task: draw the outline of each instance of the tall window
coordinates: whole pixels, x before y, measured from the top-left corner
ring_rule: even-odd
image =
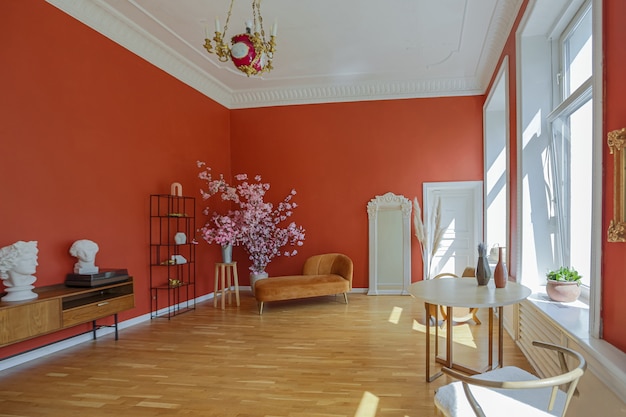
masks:
[[[570,265],[578,270],[583,276],[583,284],[589,287],[591,271],[592,211],[593,146],[592,69],[592,18],[591,7],[588,3],[573,19],[559,38],[557,47],[552,50],[558,51],[558,71],[553,78],[557,81],[555,101],[556,105],[549,117],[551,135],[550,152],[554,172],[550,179],[550,187],[554,190],[552,202],[556,223],[554,245],[555,261],[557,265]]]
[[[594,237],[599,232],[592,225],[594,221],[592,209],[595,177],[601,172],[594,164],[594,134],[593,25],[591,0],[533,0],[530,16],[521,31],[518,44],[520,88],[520,122],[522,133],[520,153],[521,229],[521,275],[524,283],[539,290],[545,283],[545,273],[560,266],[573,266],[585,277],[583,283],[588,290],[594,271],[592,263]]]

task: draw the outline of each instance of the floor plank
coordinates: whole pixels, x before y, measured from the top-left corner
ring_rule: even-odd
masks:
[[[4,371],[0,377],[0,416],[116,416],[349,417],[434,416],[433,390],[450,381],[444,376],[429,384],[425,382],[424,304],[408,296],[367,296],[363,294],[349,294],[349,305],[344,305],[342,297],[327,297],[267,304],[261,317],[251,293],[243,291],[240,307],[214,308],[212,301],[198,304],[196,310],[170,319],[155,319],[121,331],[118,342],[110,335]],[[487,311],[479,311],[483,325],[459,324],[455,326],[455,359],[475,365],[486,363]],[[510,338],[505,336],[505,364],[531,368]]]

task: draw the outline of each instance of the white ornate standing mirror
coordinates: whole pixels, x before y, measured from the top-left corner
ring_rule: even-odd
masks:
[[[368,295],[399,294],[407,295],[411,281],[411,216],[412,206],[410,201],[403,196],[389,192],[382,196],[377,196],[368,203],[367,207],[369,226],[369,288]]]

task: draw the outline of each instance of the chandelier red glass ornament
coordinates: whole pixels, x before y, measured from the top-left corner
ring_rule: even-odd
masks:
[[[207,30],[204,46],[209,53],[216,53],[220,62],[225,62],[230,59],[237,68],[248,76],[253,75],[259,75],[265,72],[270,72],[273,68],[272,64],[273,54],[275,51],[275,41],[277,30],[276,22],[272,27],[269,41],[266,41],[260,9],[261,0],[252,0],[253,20],[246,22],[246,29],[245,33],[234,35],[231,39],[231,46],[229,47],[223,40],[226,34],[232,11],[234,0],[231,0],[231,2],[223,32],[222,33],[219,18],[215,18],[215,35],[213,39],[215,46],[214,50]]]

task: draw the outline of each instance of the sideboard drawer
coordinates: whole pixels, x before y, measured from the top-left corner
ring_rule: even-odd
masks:
[[[122,311],[130,309],[134,307],[134,298],[133,294],[129,294],[114,298],[106,299],[72,308],[63,310],[63,327],[68,327],[100,318],[112,315]]]
[[[27,339],[42,334],[53,332],[61,328],[61,322],[59,313],[61,309],[61,303],[59,299],[53,299],[49,300],[14,305],[12,308],[5,308],[0,310],[0,346]]]

